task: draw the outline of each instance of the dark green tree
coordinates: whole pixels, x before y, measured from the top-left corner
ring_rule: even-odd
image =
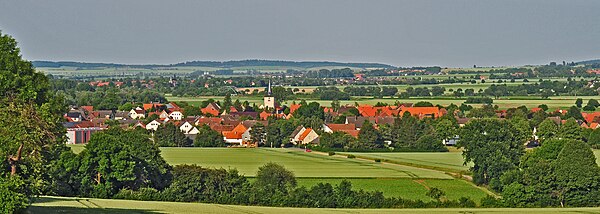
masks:
[[[566,139],[583,140],[582,129],[580,126],[574,118],[569,118],[565,123],[561,125],[558,131],[557,137],[558,137]]]
[[[83,196],[88,196],[104,198],[109,198],[122,189],[136,190],[146,187],[154,188],[160,190],[165,188],[170,184],[172,177],[171,172],[171,168],[161,156],[158,147],[153,144],[149,143],[149,137],[142,132],[134,130],[130,131],[126,131],[118,128],[111,128],[109,130],[93,135],[85,149],[81,154],[81,165],[79,171],[82,175],[80,194]]]
[[[199,130],[199,132],[194,140],[194,146],[197,147],[225,147],[226,145],[224,141],[223,137],[219,132],[212,130],[209,126],[205,124],[205,125],[201,126]]]
[[[178,127],[171,123],[167,123],[160,126],[157,130],[154,135],[154,140],[159,146],[164,147],[187,147],[191,146],[191,142]]]
[[[463,155],[465,159],[465,164],[472,161],[475,165],[470,169],[473,173],[473,181],[477,184],[490,184],[494,189],[498,189],[499,179],[504,172],[514,169],[518,166],[520,157],[524,154],[524,134],[507,121],[502,121],[494,119],[480,119],[471,121],[462,128],[460,133],[461,139],[459,142],[459,146],[464,148]]]

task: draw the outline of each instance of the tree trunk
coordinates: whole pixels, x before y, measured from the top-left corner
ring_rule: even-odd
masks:
[[[21,156],[22,150],[24,146],[24,144],[20,144],[19,149],[18,147],[17,155],[15,156],[11,155],[8,157],[8,161],[11,167],[11,176],[15,176],[17,173],[17,165],[20,160],[21,160]]]

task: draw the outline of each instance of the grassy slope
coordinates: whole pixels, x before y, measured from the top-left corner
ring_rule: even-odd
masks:
[[[449,152],[441,153],[425,152],[403,153],[361,153],[355,152],[348,154],[353,154],[357,156],[372,158],[376,158],[394,161],[396,162],[409,163],[444,168],[448,168],[456,170],[468,170],[471,165],[463,166],[463,161],[462,152]]]
[[[266,163],[271,162],[280,163],[295,173],[297,177],[367,177],[422,178],[451,179],[451,177],[440,172],[412,167],[402,166],[386,165],[379,163],[355,160],[339,157],[331,157],[303,152],[303,150],[289,149],[242,149],[220,148],[161,148],[163,156],[167,162],[174,165],[181,164],[196,164],[208,167],[225,168],[234,168],[240,171],[241,174],[248,176],[254,176],[258,168]]]
[[[346,179],[351,182],[354,189],[360,189],[374,191],[381,191],[387,197],[400,197],[408,199],[428,201],[432,199],[426,196],[429,187],[436,187],[444,191],[449,199],[457,200],[461,197],[469,197],[478,203],[487,194],[479,189],[475,188],[469,182],[462,180],[428,179],[423,180],[419,179]],[[303,179],[302,178],[297,180],[300,186],[304,186],[308,188],[318,183],[329,183],[333,185],[339,184],[344,179],[311,179],[309,178]]]
[[[177,214],[198,213],[223,213],[227,214],[248,213],[288,213],[292,214],[319,213],[363,213],[367,214],[392,213],[437,213],[441,214],[450,213],[477,213],[481,214],[492,213],[530,213],[534,214],[541,213],[596,213],[600,212],[600,208],[534,208],[520,209],[498,208],[483,209],[467,208],[454,208],[448,209],[444,208],[434,209],[328,209],[306,208],[289,208],[269,207],[247,206],[221,205],[213,204],[191,203],[159,202],[132,201],[122,200],[96,199],[65,198],[60,197],[40,197],[25,213],[135,213],[173,213]]]

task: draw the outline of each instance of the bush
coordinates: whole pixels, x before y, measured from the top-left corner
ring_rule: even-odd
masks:
[[[374,161],[378,163],[382,161],[381,159],[375,159]]]
[[[329,151],[328,154],[330,156],[332,156],[336,154],[335,152],[331,151]]]
[[[346,157],[352,159],[355,158],[356,158],[356,156],[351,154]]]
[[[19,179],[6,179],[0,178],[0,213],[16,213],[24,209],[28,206],[28,199],[26,195],[18,192],[18,190],[23,186],[23,182]]]

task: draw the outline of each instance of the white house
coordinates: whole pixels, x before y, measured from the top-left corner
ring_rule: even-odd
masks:
[[[170,113],[169,116],[171,119],[179,121],[180,120],[183,118],[183,113],[179,111],[174,111]]]
[[[185,134],[192,134],[189,132],[196,128],[187,121],[179,127],[180,131],[181,131]],[[198,131],[197,129],[196,129],[196,135]]]
[[[145,118],[145,113],[143,109],[139,107],[132,109],[129,111],[129,117],[133,119],[141,119]]]
[[[147,130],[151,130],[156,131],[161,124],[161,123],[156,120],[151,121],[150,123],[146,124],[146,128]]]

